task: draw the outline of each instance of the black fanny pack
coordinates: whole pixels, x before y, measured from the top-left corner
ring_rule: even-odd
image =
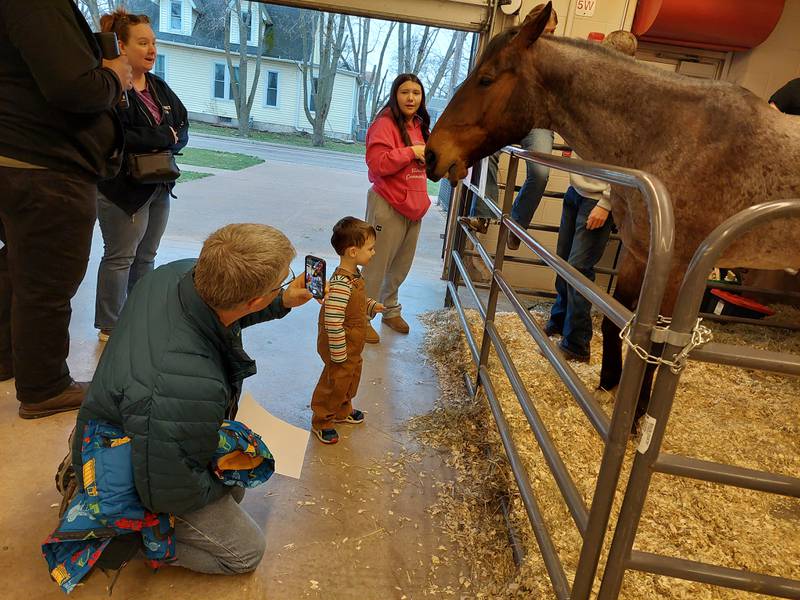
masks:
[[[172,183],[180,177],[181,173],[171,150],[164,150],[155,152],[128,154],[127,162],[129,177],[138,183],[147,184]]]

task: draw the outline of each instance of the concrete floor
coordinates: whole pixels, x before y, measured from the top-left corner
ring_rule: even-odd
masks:
[[[256,573],[237,577],[206,576],[171,567],[152,575],[139,561],[124,569],[114,589],[114,598],[246,598],[267,599],[325,598],[398,599],[440,595],[429,591],[432,584],[457,587],[462,568],[426,511],[436,497],[432,481],[451,477],[439,456],[414,444],[402,426],[409,417],[430,410],[438,392],[434,373],[426,367],[419,351],[423,330],[414,315],[442,306],[444,284],[439,280],[442,216],[435,206],[425,219],[414,268],[400,295],[413,330],[407,337],[379,327],[383,343],[366,348],[364,373],[356,406],[369,412],[364,426],[340,427],[341,443],[330,448],[310,439],[301,480],[276,475],[266,484],[248,492],[243,504],[265,531],[268,550]],[[304,254],[312,253],[333,261],[329,240],[331,225],[344,214],[363,215],[368,184],[365,175],[348,169],[269,162],[238,173],[229,173],[179,185],[157,263],[196,255],[205,236],[220,225],[235,221],[261,221],[281,228],[297,246],[296,272],[300,273]],[[0,572],[5,575],[0,598],[62,598],[62,593],[49,578],[39,545],[56,524],[58,496],[53,484],[54,470],[65,453],[67,436],[74,423],[75,412],[35,421],[19,420],[13,382],[0,383],[0,462],[4,484],[0,490]],[[271,412],[297,426],[309,427],[309,399],[322,365],[315,352],[317,306],[308,304],[281,320],[246,330],[245,345],[260,367],[258,374],[246,381],[246,388]],[[93,326],[95,278],[103,241],[96,229],[91,261],[84,281],[73,303],[71,367],[75,379],[90,380],[102,349]],[[106,597],[106,578],[99,572],[72,595],[81,599]],[[405,452],[420,452],[420,463],[401,459]]]

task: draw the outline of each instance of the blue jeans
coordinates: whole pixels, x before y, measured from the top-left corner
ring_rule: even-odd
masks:
[[[230,493],[224,494],[220,499],[193,512],[175,516],[175,528],[176,558],[173,564],[193,571],[210,574],[237,574],[250,572],[256,569],[264,555],[266,543],[265,534],[249,514],[239,505],[244,495],[244,488],[232,487]]]
[[[613,226],[613,220],[610,214],[602,228],[587,231],[586,224],[589,214],[596,205],[597,201],[580,195],[571,185],[565,194],[557,244],[557,254],[591,280],[595,279],[595,266],[603,254]],[[561,331],[562,335],[561,347],[576,354],[587,356],[590,352],[589,344],[592,336],[591,303],[564,281],[561,277],[557,277],[556,282],[557,298],[552,308],[548,327]]]
[[[161,238],[166,228],[170,205],[169,189],[161,184],[142,208],[131,216],[101,195],[98,196],[98,218],[104,241],[104,253],[98,272],[95,318],[95,327],[99,329],[113,329],[128,295],[137,281],[154,269],[154,261]]]
[[[526,179],[513,203],[511,217],[523,227],[528,227],[544,193],[549,175],[549,168],[538,164],[526,162]],[[545,129],[532,129],[523,139],[520,144],[524,150],[551,153],[554,139],[554,135],[552,131]],[[502,208],[502,201],[499,197],[497,174],[499,163],[499,152],[489,156],[489,161],[485,194],[491,198]],[[470,212],[470,216],[489,218],[494,216],[484,204],[473,197]]]
[[[511,216],[520,226],[527,228],[530,224],[534,214],[539,205],[547,184],[549,176],[549,168],[539,164],[526,162],[527,177],[514,202],[512,209]],[[550,154],[553,147],[554,135],[552,131],[545,129],[533,129],[521,142],[522,148],[529,151],[535,151]]]

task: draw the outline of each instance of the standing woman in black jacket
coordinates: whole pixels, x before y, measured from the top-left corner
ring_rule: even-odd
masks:
[[[188,119],[186,109],[164,80],[150,73],[156,62],[156,38],[147,16],[130,14],[121,8],[101,18],[101,31],[117,33],[122,54],[126,55],[133,71],[133,88],[129,94],[128,108],[117,108],[125,132],[125,160],[118,176],[99,185],[98,217],[104,241],[104,253],[98,272],[95,323],[101,341],[106,341],[115,325],[128,294],[141,277],[153,270],[156,253],[168,220],[171,192],[175,182],[142,183],[130,169],[130,155],[168,150],[175,154],[188,143]]]

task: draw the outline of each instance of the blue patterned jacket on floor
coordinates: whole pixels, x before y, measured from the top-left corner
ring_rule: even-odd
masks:
[[[157,569],[175,558],[174,515],[151,513],[143,507],[135,488],[131,455],[131,439],[117,426],[92,420],[84,428],[81,447],[84,488],[70,503],[58,527],[43,543],[42,550],[51,575],[65,593],[70,593],[91,570],[114,538],[139,531],[146,564],[152,568]],[[227,486],[254,487],[268,480],[274,471],[274,459],[261,438],[240,422],[224,420],[219,430],[219,444],[209,469]]]

